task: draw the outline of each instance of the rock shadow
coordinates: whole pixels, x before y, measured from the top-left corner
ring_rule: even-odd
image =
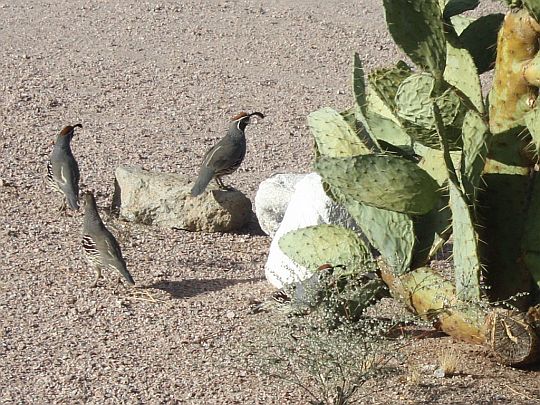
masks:
[[[164,280],[144,287],[148,289],[152,288],[164,291],[171,295],[171,297],[179,299],[193,297],[205,293],[219,291],[234,285],[245,283],[253,283],[263,280],[263,278],[225,279],[227,278],[201,279],[194,278],[175,281]]]

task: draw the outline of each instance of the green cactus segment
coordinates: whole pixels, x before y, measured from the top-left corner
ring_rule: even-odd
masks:
[[[497,52],[497,36],[504,19],[504,14],[492,14],[483,16],[472,22],[459,34],[459,42],[471,55],[477,68],[478,74],[481,74],[494,68]]]
[[[478,344],[484,343],[484,333],[483,329],[485,313],[482,307],[469,304],[460,306],[456,301],[455,289],[451,282],[445,279],[431,268],[425,267],[419,268],[401,276],[397,277],[382,265],[381,270],[382,278],[390,288],[393,296],[407,305],[410,309],[421,317],[432,322],[441,330],[455,338]]]
[[[432,101],[431,96],[435,83],[433,76],[423,73],[418,74],[413,74],[402,82],[399,87],[395,97],[395,102],[398,116],[403,119],[420,126],[427,128],[431,128],[433,124],[433,118],[431,112],[431,107]]]
[[[421,156],[421,160],[417,165],[424,170],[437,181],[437,182],[441,187],[445,183],[448,177],[442,149],[441,150],[430,148],[419,143],[414,143],[414,149],[415,153]],[[453,152],[450,152],[451,158],[454,163],[454,165],[459,166],[461,159],[461,152],[457,151]]]
[[[457,35],[460,35],[471,23],[475,21],[475,19],[470,17],[468,17],[461,15],[457,15],[450,18],[451,23]]]
[[[437,207],[425,215],[419,216],[414,219],[414,233],[416,237],[411,265],[413,269],[427,264],[429,260],[437,254],[451,235],[451,211],[448,202],[448,196],[443,196],[440,201]]]
[[[404,51],[416,65],[430,72],[438,79],[442,79],[446,61],[446,42],[443,27],[442,14],[436,0],[383,0],[385,9],[387,25],[394,40]]]
[[[480,254],[478,245],[479,241],[475,228],[472,214],[466,201],[457,185],[450,181],[449,183],[450,199],[450,205],[452,212],[452,224],[454,243],[453,255],[454,259],[454,270],[456,285],[456,292],[458,299],[465,301],[479,301],[481,294],[481,289],[480,285],[481,277],[481,269]]]
[[[322,264],[329,263],[333,265],[344,265],[349,273],[353,274],[366,272],[373,269],[373,260],[368,249],[356,233],[349,229],[332,225],[323,224],[291,231],[281,237],[278,243],[281,250],[292,260],[298,264],[314,271],[319,268]]]
[[[536,0],[523,0],[523,4],[525,7],[534,18],[536,21],[540,21],[540,1]]]
[[[370,132],[378,141],[382,141],[397,147],[405,151],[411,151],[412,147],[412,140],[403,129],[403,128],[390,119],[386,118],[381,115],[370,111],[366,111],[364,117]]]
[[[347,197],[374,207],[415,215],[425,214],[434,208],[439,198],[439,187],[436,181],[427,173],[412,162],[400,157],[381,155],[364,155],[348,158],[336,158],[320,157],[315,164],[315,169],[322,177],[326,181]]]
[[[457,48],[448,43],[447,46],[447,62],[444,74],[444,78],[448,83],[461,91],[470,101],[480,114],[484,112],[484,106],[480,81],[474,61],[466,49]]]
[[[366,154],[371,152],[368,146],[364,144],[344,117],[334,110],[330,108],[323,108],[308,115],[308,124],[315,139],[318,151],[322,156],[339,157],[353,156],[361,154]]]
[[[479,4],[479,0],[449,0],[444,8],[443,17],[446,21],[447,20],[454,16],[462,13],[468,10],[472,10],[476,8]]]
[[[447,144],[441,117],[435,104],[433,110],[437,126],[437,131],[443,148],[444,158],[448,174],[448,179],[450,206],[452,213],[452,226],[454,242],[454,271],[456,283],[456,292],[457,298],[463,301],[479,301],[481,294],[480,282],[481,280],[481,268],[480,253],[478,244],[479,240],[474,223],[474,216],[469,205],[469,201],[463,193],[458,178]]]
[[[366,85],[364,75],[364,71],[361,60],[357,52],[354,54],[353,71],[353,92],[355,97],[356,103],[361,110],[365,113],[365,108],[367,103],[366,94]]]
[[[540,87],[540,55],[536,54],[534,58],[526,63],[523,71],[523,75],[527,83],[531,86]],[[540,25],[539,28],[540,30]]]
[[[526,136],[526,128],[519,126],[500,133],[490,136],[488,157],[483,171],[487,173],[512,174],[517,174],[528,175],[531,164],[530,156],[525,153],[529,148],[529,141]]]
[[[461,180],[464,190],[468,197],[469,201],[475,201],[477,191],[479,188],[484,165],[488,150],[489,136],[489,131],[487,126],[479,114],[471,110],[467,112],[463,125],[463,158],[461,164]]]
[[[371,112],[381,116],[384,118],[388,119],[399,125],[399,121],[392,110],[383,101],[375,91],[369,91],[367,94],[367,112]]]
[[[494,174],[483,174],[484,185],[478,194],[477,209],[483,225],[479,229],[480,234],[483,260],[488,269],[486,280],[490,288],[487,292],[493,300],[504,300],[514,296],[519,293],[529,292],[531,287],[531,276],[523,260],[522,244],[526,225],[528,219],[525,214],[528,207],[529,177],[512,174]],[[521,308],[526,308],[530,297],[521,297],[515,304]]]
[[[531,140],[530,149],[535,159],[533,160],[538,160],[538,156],[540,155],[540,109],[537,107],[525,115],[525,122],[531,136]]]
[[[525,228],[525,233],[523,241],[524,262],[528,269],[536,286],[536,290],[540,292],[540,208],[540,178],[537,173],[535,173],[531,193],[531,200],[527,214],[527,220]]]
[[[364,234],[372,246],[380,252],[385,261],[390,267],[394,274],[402,274],[409,270],[413,249],[415,242],[415,236],[413,230],[413,222],[408,215],[381,209],[365,205],[353,200],[342,197],[341,201],[351,215],[360,226]]]
[[[422,73],[412,75],[403,81],[399,87],[395,97],[395,102],[397,111],[397,115],[401,118],[419,126],[430,129],[434,129],[435,125],[432,110],[432,98],[435,85],[435,80],[432,75]],[[442,115],[444,124],[449,125],[454,121],[459,112],[461,103],[459,97],[451,89],[447,89],[436,100]]]
[[[377,113],[394,120],[399,123],[393,112],[396,108],[394,100],[398,89],[402,81],[409,77],[412,73],[410,67],[404,62],[400,61],[394,68],[382,69],[376,70],[371,72],[368,77],[369,88],[368,101],[369,110]]]

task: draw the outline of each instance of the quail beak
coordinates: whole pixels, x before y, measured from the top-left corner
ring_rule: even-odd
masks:
[[[258,123],[260,119],[263,119],[264,117],[263,113],[255,112],[250,114],[250,118],[249,123]]]

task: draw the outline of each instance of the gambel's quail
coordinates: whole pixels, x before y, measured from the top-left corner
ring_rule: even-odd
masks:
[[[233,118],[227,134],[205,154],[197,179],[191,191],[192,196],[197,196],[203,193],[210,182],[214,177],[220,188],[225,189],[230,189],[222,183],[221,177],[232,173],[237,170],[244,158],[246,153],[246,140],[244,131],[253,116],[264,118],[263,114],[259,112],[249,113],[242,112]]]
[[[94,196],[90,191],[83,194],[84,208],[84,220],[82,234],[82,246],[89,264],[94,268],[96,275],[92,288],[96,286],[101,274],[102,269],[108,268],[118,272],[123,276],[129,285],[133,286],[135,283],[131,275],[127,270],[126,263],[122,255],[120,247],[116,239],[104,225],[98,212],[96,202]]]
[[[82,128],[82,124],[75,124],[77,125],[64,127],[58,136],[49,160],[47,168],[48,170],[47,179],[50,186],[55,190],[63,194],[63,203],[59,210],[64,211],[66,208],[66,200],[70,208],[74,210],[79,210],[79,184],[80,174],[78,165],[71,150],[70,144],[76,127]]]

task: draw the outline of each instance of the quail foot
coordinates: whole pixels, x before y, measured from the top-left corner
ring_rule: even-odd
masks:
[[[206,153],[200,168],[198,176],[191,191],[191,195],[195,197],[203,193],[210,181],[214,178],[221,189],[231,189],[225,185],[220,177],[231,174],[236,171],[244,159],[246,152],[246,146],[245,129],[253,117],[264,118],[263,114],[259,112],[249,113],[242,112],[233,118],[226,135]]]
[[[76,127],[82,128],[81,124],[72,125],[65,126],[57,137],[56,141],[47,166],[48,171],[47,176],[47,180],[51,188],[63,195],[63,202],[59,211],[66,211],[66,202],[70,209],[75,210],[79,210],[79,182],[80,176],[79,167],[72,153],[70,144]]]
[[[96,201],[92,192],[86,192],[83,194],[84,210],[84,220],[82,234],[82,246],[87,260],[96,273],[95,280],[91,286],[96,287],[101,275],[102,269],[110,269],[121,274],[130,286],[134,286],[135,282],[127,269],[119,244],[111,232],[107,229],[102,221],[97,209]]]

